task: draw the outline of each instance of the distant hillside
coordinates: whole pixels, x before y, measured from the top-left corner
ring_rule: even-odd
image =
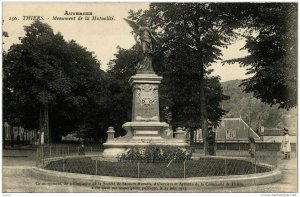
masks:
[[[292,109],[288,111],[283,109],[278,109],[278,106],[271,106],[263,103],[259,100],[253,97],[252,93],[243,93],[243,87],[239,87],[242,81],[240,80],[232,80],[230,81],[222,82],[223,92],[226,95],[230,96],[230,100],[222,102],[223,109],[227,110],[228,112],[225,117],[239,117],[241,116],[244,121],[249,124],[255,131],[258,126],[258,121],[260,117],[262,125],[268,128],[280,128],[287,127],[293,130],[296,128],[297,122],[297,109]]]

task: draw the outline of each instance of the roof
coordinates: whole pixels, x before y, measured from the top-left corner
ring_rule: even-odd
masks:
[[[218,127],[214,129],[216,133],[216,140],[219,141],[248,141],[250,136],[254,138],[254,139],[259,141],[260,140],[260,136],[259,136],[254,132],[252,128],[251,128],[240,118],[225,118],[221,120],[219,127]],[[197,131],[196,135],[198,140],[202,139],[202,133]]]
[[[264,136],[283,136],[284,134],[282,128],[281,130],[279,129],[264,129]]]
[[[256,138],[254,139],[258,140],[261,138],[252,130],[254,129],[250,128],[246,122],[241,119],[243,118],[225,118],[220,122],[220,126],[216,128],[217,138],[217,140],[248,140],[250,136],[251,137]]]
[[[263,138],[263,142],[267,142],[280,143],[282,142],[283,136],[264,136]],[[289,139],[290,143],[297,143],[297,137],[295,136],[290,136]]]
[[[273,129],[269,128],[265,128],[264,130],[264,134],[262,135],[267,136],[284,136],[283,129],[279,129],[277,128]],[[291,136],[297,135],[291,131],[289,131],[289,135],[293,135]]]

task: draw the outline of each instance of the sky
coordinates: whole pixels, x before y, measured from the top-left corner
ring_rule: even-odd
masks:
[[[127,17],[130,9],[136,10],[141,9],[145,10],[149,8],[149,4],[141,2],[137,3],[56,3],[53,2],[49,3],[7,2],[3,4],[3,30],[7,32],[9,37],[3,39],[4,43],[3,47],[6,52],[13,43],[20,43],[19,38],[25,36],[24,26],[30,25],[33,21],[33,16],[43,18],[42,22],[49,24],[53,29],[55,33],[60,32],[64,37],[68,41],[73,39],[82,46],[86,47],[88,51],[93,51],[101,63],[101,69],[106,70],[108,65],[109,60],[114,59],[114,55],[117,51],[117,46],[128,49],[132,47],[135,42],[129,26],[123,19]],[[237,79],[244,79],[250,77],[245,75],[246,71],[245,68],[241,68],[238,64],[222,66],[220,61],[211,67],[215,71],[211,74],[221,76],[221,81],[225,81]],[[242,57],[248,53],[240,50],[245,43],[241,40],[229,46],[228,49],[223,49],[223,60]],[[85,15],[82,20],[78,20],[78,15],[75,20],[53,20],[53,17],[75,17],[72,15],[65,15],[66,12],[92,12],[89,20],[85,20]],[[91,20],[91,18],[92,16],[105,17],[109,16],[114,18],[114,20]]]

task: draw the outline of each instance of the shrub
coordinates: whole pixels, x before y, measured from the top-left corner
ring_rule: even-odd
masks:
[[[136,162],[136,161],[152,163],[159,162],[169,162],[173,159],[173,162],[178,162],[191,159],[191,151],[186,149],[176,147],[172,146],[161,146],[152,145],[142,148],[132,148],[130,149],[125,153],[120,156],[119,161],[126,162]]]

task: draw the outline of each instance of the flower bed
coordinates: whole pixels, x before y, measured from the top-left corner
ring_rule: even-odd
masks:
[[[154,163],[142,161],[124,161],[114,162],[95,160],[89,157],[84,157],[80,158],[66,158],[59,160],[49,162],[44,168],[48,170],[62,171],[64,172],[85,174],[107,176],[139,178],[179,178],[198,177],[217,176],[240,175],[268,172],[272,170],[269,167],[257,164],[257,163],[243,159],[232,159],[208,157],[204,158],[200,158],[200,160],[189,160],[173,162],[174,161],[164,162],[154,162]]]

